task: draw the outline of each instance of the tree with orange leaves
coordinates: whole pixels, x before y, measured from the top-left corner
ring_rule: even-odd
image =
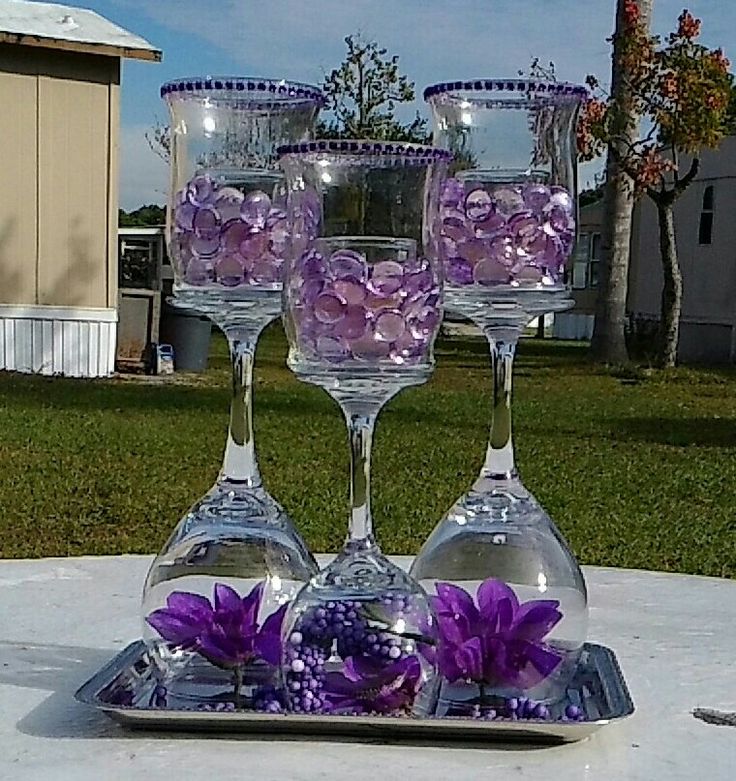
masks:
[[[664,274],[658,346],[658,363],[664,367],[674,366],[676,361],[683,285],[677,252],[673,205],[698,175],[702,151],[715,149],[734,128],[734,88],[729,61],[720,49],[710,49],[698,42],[703,24],[685,9],[679,17],[677,29],[664,40],[649,33],[636,0],[625,0],[623,33],[620,42],[620,64],[626,80],[628,100],[625,106],[615,97],[596,96],[588,102],[579,130],[579,143],[582,155],[590,159],[607,148],[616,155],[616,163],[629,178],[633,197],[649,196],[656,206],[659,224],[661,260]],[[622,124],[622,112],[633,112],[644,118],[644,131],[634,140],[617,136],[617,130]],[[590,77],[589,84],[597,89],[597,82]]]

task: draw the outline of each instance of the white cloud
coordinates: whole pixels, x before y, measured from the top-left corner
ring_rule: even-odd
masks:
[[[150,129],[142,125],[133,125],[121,127],[120,144],[120,186],[119,195],[121,208],[130,210],[142,205],[152,203],[163,204],[167,198],[168,176],[168,166],[150,148],[145,137],[145,132]]]

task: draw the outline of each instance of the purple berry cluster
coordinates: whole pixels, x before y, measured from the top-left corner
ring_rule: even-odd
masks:
[[[533,720],[540,721],[550,721],[555,719],[548,706],[541,702],[528,698],[506,698],[491,706],[475,705],[472,712],[472,717],[477,719],[523,721]],[[562,714],[557,719],[564,721],[582,721],[585,717],[582,708],[569,703]],[[453,715],[451,711],[448,715]]]
[[[326,710],[326,705],[321,696],[324,683],[325,667],[329,652],[318,644],[307,642],[300,631],[293,631],[288,640],[288,649],[285,655],[284,666],[286,694],[289,709],[294,712],[322,712]]]
[[[196,175],[178,194],[173,211],[170,251],[181,278],[188,284],[196,286],[219,285],[226,287],[250,286],[277,287],[281,280],[281,271],[290,236],[285,212],[281,205],[263,190],[254,190],[245,195],[236,187],[220,185],[207,174]],[[310,204],[304,215],[305,230],[314,235],[319,219],[319,209]]]
[[[352,360],[373,363],[387,360],[397,365],[414,364],[426,360],[441,319],[440,285],[435,271],[426,259],[414,258],[401,262],[389,258],[370,264],[364,254],[348,249],[337,249],[325,257],[314,249],[308,249],[297,261],[289,285],[289,306],[299,346],[307,360],[317,359],[335,363]]]
[[[281,691],[275,686],[271,685],[265,685],[256,690],[253,697],[253,706],[255,710],[268,713],[280,713],[284,710],[285,704],[285,697]]]
[[[562,281],[566,262],[572,252],[575,238],[575,205],[571,194],[563,187],[546,185],[542,183],[477,185],[449,178],[444,184],[441,199],[441,249],[445,267],[446,284],[454,286],[480,285],[485,286],[507,285],[522,286],[552,285]]]
[[[289,709],[295,712],[330,712],[331,705],[324,695],[327,662],[334,669],[335,656],[343,660],[358,657],[376,666],[387,666],[416,652],[414,644],[387,630],[402,619],[410,623],[411,597],[399,594],[386,594],[382,598],[368,602],[353,600],[337,600],[311,606],[299,617],[288,639],[284,660],[284,677]]]

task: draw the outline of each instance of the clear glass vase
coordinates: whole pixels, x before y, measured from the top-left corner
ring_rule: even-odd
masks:
[[[282,162],[288,181],[290,222],[298,227],[307,209],[319,214],[319,239],[296,242],[284,281],[284,320],[290,347],[288,363],[299,379],[323,387],[339,405],[347,423],[351,457],[349,534],[335,561],[304,587],[290,607],[285,620],[283,678],[287,707],[294,712],[349,714],[417,715],[432,712],[436,691],[436,623],[424,589],[383,555],[374,536],[370,503],[371,445],[376,417],[383,405],[404,387],[425,383],[433,369],[433,346],[442,315],[441,280],[435,226],[428,220],[437,213],[440,184],[447,167],[448,153],[428,147],[368,141],[329,141],[284,148]]]
[[[168,83],[161,89],[171,117],[171,180],[167,228],[168,247],[175,275],[173,303],[205,313],[223,330],[229,344],[232,366],[232,395],[229,430],[222,467],[214,487],[188,510],[151,566],[145,583],[142,606],[145,630],[167,679],[176,680],[191,671],[216,668],[219,676],[235,676],[234,694],[224,693],[226,701],[240,703],[238,692],[248,692],[248,676],[263,684],[264,663],[274,675],[277,668],[260,653],[255,639],[248,652],[242,639],[232,638],[231,655],[201,652],[203,638],[176,634],[177,621],[187,621],[177,608],[201,613],[200,631],[210,638],[243,620],[241,635],[254,639],[266,627],[270,640],[281,630],[268,623],[294,595],[319,568],[287,514],[264,487],[257,463],[254,439],[252,390],[253,364],[258,339],[265,326],[281,315],[282,265],[289,240],[284,176],[277,166],[276,146],[310,138],[323,97],[317,87],[278,80],[243,77],[185,79]],[[256,610],[241,608],[255,587],[259,589]],[[309,234],[317,225],[302,228]]]
[[[410,571],[434,597],[440,620],[442,689],[440,711],[477,714],[479,708],[499,710],[499,703],[523,698],[543,705],[563,698],[587,632],[587,593],[581,570],[551,518],[522,483],[515,465],[512,432],[512,382],[514,357],[519,337],[532,318],[571,307],[567,267],[576,239],[577,209],[576,125],[586,88],[568,84],[514,79],[492,79],[434,85],[424,92],[434,117],[434,141],[451,149],[455,155],[454,176],[446,181],[440,200],[441,250],[444,265],[446,310],[471,318],[481,329],[489,341],[494,387],[491,434],[482,471],[468,493],[458,499],[425,542]]]

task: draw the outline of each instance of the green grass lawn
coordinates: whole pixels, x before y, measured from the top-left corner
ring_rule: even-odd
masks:
[[[630,378],[615,376],[587,365],[583,345],[524,341],[516,370],[515,431],[519,465],[527,485],[551,512],[582,563],[678,571],[733,577],[736,569],[736,373],[728,370],[680,370]],[[224,341],[216,339],[208,375],[169,382],[134,380],[80,381],[0,374],[0,556],[19,557],[152,552],[159,548],[182,513],[215,480],[221,456],[227,418],[229,376]],[[385,408],[378,423],[374,456],[374,510],[379,538],[386,551],[413,553],[444,511],[470,484],[482,463],[489,419],[489,378],[485,343],[479,338],[453,338],[439,343],[437,373],[426,386],[404,391]],[[286,345],[279,327],[272,327],[261,341],[257,358],[256,422],[261,468],[268,487],[292,515],[314,551],[336,549],[345,533],[348,453],[343,422],[336,406],[323,391],[297,382],[284,365]]]

